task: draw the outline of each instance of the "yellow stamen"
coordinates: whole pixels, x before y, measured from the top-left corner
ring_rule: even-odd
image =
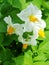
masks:
[[[28,45],[27,44],[23,44],[23,49],[26,49]]]
[[[40,36],[44,38],[45,36],[45,34],[43,30],[41,28],[38,33]]]
[[[7,31],[7,33],[11,35],[13,33],[14,29],[12,26],[10,26]]]
[[[29,20],[32,22],[37,22],[38,20],[36,17],[31,15],[30,17],[29,15]]]

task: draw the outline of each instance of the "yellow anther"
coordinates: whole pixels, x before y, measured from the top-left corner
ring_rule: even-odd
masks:
[[[11,35],[13,33],[14,29],[12,26],[9,26],[8,31],[7,29],[7,33]]]
[[[41,28],[38,33],[39,35],[40,36],[44,38],[45,38],[45,34],[43,30]]]
[[[34,16],[29,16],[29,20],[32,22],[37,22],[39,20]]]
[[[28,45],[27,44],[23,44],[23,49],[26,49]]]

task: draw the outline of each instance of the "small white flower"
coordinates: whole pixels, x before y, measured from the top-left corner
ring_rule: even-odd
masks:
[[[36,33],[37,35],[42,37],[43,39],[45,36],[44,28],[43,30],[41,27],[35,26],[33,31],[35,35]]]
[[[44,20],[40,19],[40,21],[35,23],[34,24],[34,28],[33,29],[34,33],[38,35],[39,36],[43,37],[44,39],[45,35],[44,29],[46,26],[46,24]]]
[[[23,33],[23,26],[17,23],[15,24],[12,23],[12,20],[10,16],[6,17],[5,16],[4,21],[8,24],[7,27],[7,33],[11,35],[12,34],[22,35]]]
[[[37,42],[35,38],[33,37],[32,37],[28,40],[24,39],[23,36],[19,36],[18,38],[19,42],[23,43],[22,44],[32,45],[36,46],[34,45],[37,45]]]
[[[19,42],[23,43],[21,44],[33,45],[33,46],[37,45],[37,41],[36,40],[38,37],[38,35],[33,33],[32,35],[29,35],[29,37],[25,38],[24,37],[20,35],[18,38]]]

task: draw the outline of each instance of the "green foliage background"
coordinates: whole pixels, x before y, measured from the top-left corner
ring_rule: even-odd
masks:
[[[0,65],[49,65],[49,0],[0,0]],[[22,23],[24,22],[20,20],[16,15],[16,13],[18,13],[22,10],[28,6],[26,5],[30,5],[28,4],[32,3],[38,7],[42,12],[42,16],[44,17],[42,17],[45,21],[47,25],[45,29],[46,38],[45,39],[39,38],[38,39],[38,45],[34,47],[35,46],[27,46],[29,47],[25,50],[22,49],[22,44],[20,42],[19,43],[17,37],[19,36],[13,35],[6,35],[7,26],[6,22],[5,24],[3,19],[5,19],[3,18],[9,15],[12,17],[13,23],[17,23],[17,22],[21,24]]]

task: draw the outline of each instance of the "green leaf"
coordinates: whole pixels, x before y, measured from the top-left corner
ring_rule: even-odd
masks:
[[[5,49],[2,45],[3,50],[0,52],[0,60],[4,62],[11,59],[12,55],[11,51],[9,49]]]
[[[4,35],[0,33],[0,45],[3,41],[4,37]]]
[[[49,58],[49,31],[44,32],[46,33],[46,37],[44,41],[40,44],[38,51],[40,51],[45,54],[45,56],[48,60]]]
[[[45,52],[49,51],[49,41],[47,42],[45,42],[47,43],[43,45],[40,49],[41,50],[44,52]]]
[[[10,39],[17,41],[18,41],[18,36],[14,34],[10,36]]]
[[[8,3],[3,3],[1,7],[1,13],[4,17],[10,14],[10,12],[14,10],[14,8]]]
[[[49,14],[46,20],[46,24],[47,24],[46,28],[49,29]]]
[[[12,18],[12,22],[15,23],[21,23],[19,24],[25,23],[17,16],[17,12],[18,13],[21,11],[17,8],[16,10],[11,11],[10,15]]]
[[[34,0],[26,0],[26,2],[30,2]]]
[[[11,44],[13,40],[8,36],[5,36],[3,41],[2,44],[3,46],[7,46]]]
[[[0,33],[5,33],[7,30],[7,26],[5,22],[0,20]]]
[[[13,35],[9,35],[5,36],[3,41],[2,44],[3,46],[7,46],[11,44],[13,41],[13,40],[18,41],[18,36],[14,34]]]
[[[14,59],[16,64],[19,65],[23,65],[24,58],[23,54],[21,57],[21,55],[15,58]]]
[[[33,63],[33,61],[32,56],[26,53],[24,57],[24,65],[32,65]]]
[[[5,65],[16,65],[14,61],[12,60],[8,60],[10,61],[6,61],[2,64]]]
[[[33,0],[32,3],[38,7],[41,8],[41,6],[43,2],[43,0]]]
[[[21,9],[20,10],[24,8],[25,7],[24,3],[25,5],[25,0],[8,0],[8,1],[13,7],[17,8]]]
[[[22,55],[15,58],[14,59],[17,65],[32,65],[33,61],[32,62],[32,57],[28,54],[26,53],[24,56]]]
[[[2,16],[1,11],[0,13],[0,19]]]
[[[44,0],[42,5],[48,9],[49,9],[49,1],[45,2]]]
[[[36,62],[32,64],[34,65],[49,65],[49,61],[45,62]]]
[[[34,62],[42,61],[46,61],[47,59],[44,53],[40,52],[38,52],[38,54],[34,59],[33,58]]]
[[[39,47],[40,50],[44,51],[45,50],[49,50],[49,31],[45,31],[46,36],[44,40]]]

